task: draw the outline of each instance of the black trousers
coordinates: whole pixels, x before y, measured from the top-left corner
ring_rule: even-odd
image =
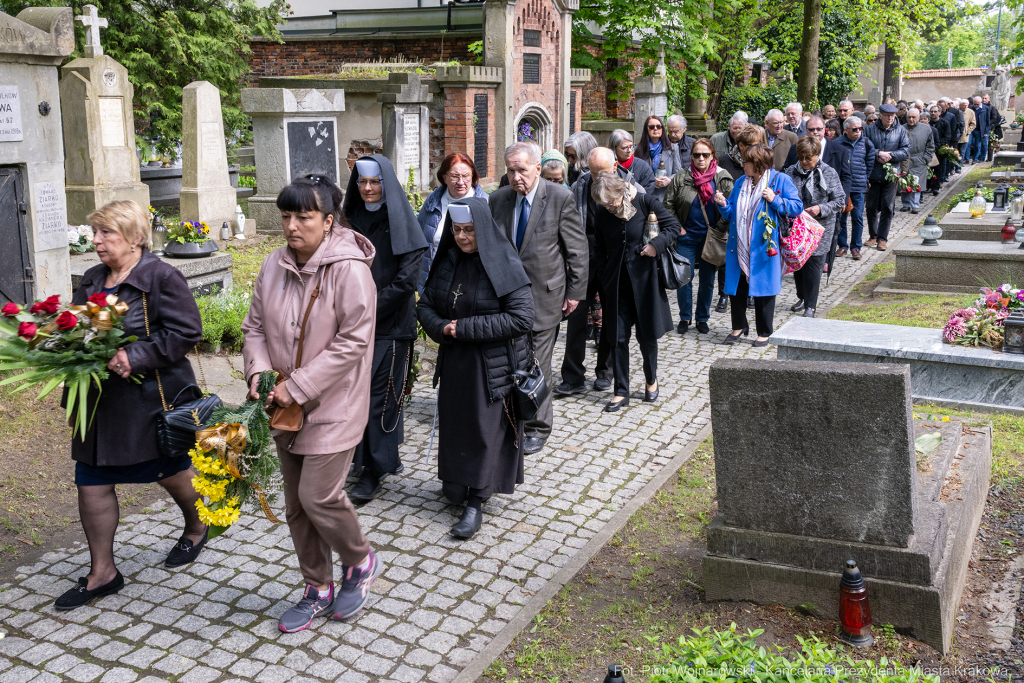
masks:
[[[725,296],[724,290],[725,286],[725,266],[723,265],[718,268],[717,276],[718,286],[718,292],[719,296]]]
[[[817,307],[821,278],[822,280],[823,268],[827,254],[823,254],[819,256],[811,256],[803,267],[793,273],[796,289],[797,297],[805,302],[806,307],[813,309]]]
[[[562,382],[574,386],[581,386],[585,383],[586,370],[585,366],[589,311],[591,303],[598,294],[595,275],[592,271],[586,300],[580,301],[576,309],[568,317],[566,323],[566,336],[564,357],[561,369]],[[597,347],[597,358],[595,373],[597,378],[611,379],[613,375],[611,359],[611,346],[606,339],[602,328]]]
[[[632,328],[636,324],[636,335],[643,360],[643,369],[647,385],[654,384],[657,378],[657,355],[658,351],[656,339],[647,340],[641,333],[632,285],[624,267],[620,279],[620,286],[617,309],[617,342],[613,350],[615,383],[615,396],[629,396],[629,345]]]
[[[749,284],[747,278],[741,274],[737,287],[737,293],[730,297],[730,310],[733,330],[739,330],[748,328],[748,322],[746,316],[746,305],[749,294]],[[769,337],[773,332],[773,323],[776,295],[754,298],[755,325],[758,337]]]
[[[402,409],[404,381],[407,375],[408,356],[412,340],[380,340],[374,342],[373,359],[373,373],[371,377],[369,418],[362,441],[356,448],[353,462],[357,472],[362,468],[377,478],[396,471],[401,465],[399,446],[404,440],[404,413]]]
[[[870,180],[866,201],[866,212],[870,238],[887,241],[894,212],[897,186],[895,182],[883,180]]]

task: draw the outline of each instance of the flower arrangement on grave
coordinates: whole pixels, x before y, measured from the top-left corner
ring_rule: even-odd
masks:
[[[79,253],[91,252],[95,250],[95,246],[93,242],[94,233],[92,227],[88,225],[82,225],[80,226],[70,226],[68,229],[68,244],[70,252]]]
[[[533,126],[530,122],[523,122],[518,126],[517,137],[517,141],[521,142],[526,141],[535,141],[535,132]]]
[[[955,148],[948,145],[943,145],[935,154],[940,158],[945,158],[959,168],[961,167],[961,159],[959,151]]]
[[[200,519],[210,527],[209,538],[216,537],[239,519],[243,505],[251,505],[254,510],[260,509],[270,522],[279,523],[270,506],[275,502],[281,487],[280,463],[271,446],[269,419],[265,411],[266,399],[273,389],[277,374],[272,371],[263,371],[256,386],[260,399],[250,399],[237,408],[221,406],[214,410],[208,422],[214,425],[196,433],[196,447],[189,452],[194,467],[199,474],[192,481],[193,487],[202,497],[196,503]]]
[[[889,182],[895,182],[897,186],[897,193],[913,193],[921,191],[918,177],[908,171],[904,173],[899,173],[891,163],[886,163],[883,167],[885,171],[885,179]]]
[[[75,432],[84,440],[102,390],[102,382],[109,377],[107,365],[122,345],[138,340],[136,336],[126,336],[123,330],[123,317],[129,307],[115,296],[98,293],[91,296],[85,305],[62,307],[57,295],[35,302],[27,310],[15,303],[7,303],[0,311],[0,371],[25,370],[1,381],[0,385],[19,384],[18,391],[41,386],[37,400],[44,398],[62,383],[67,390],[66,415]],[[91,409],[88,404],[89,394],[95,388]],[[131,380],[137,383],[139,379],[133,376]]]
[[[1008,282],[996,288],[982,287],[979,298],[974,301],[971,307],[954,311],[943,330],[944,341],[955,344],[986,345],[997,349],[1003,342],[1003,322],[1013,311],[1024,308],[1024,290],[1015,288]]]
[[[205,221],[184,221],[168,228],[168,234],[167,239],[180,244],[193,243],[203,244],[211,239],[210,234],[210,229]]]

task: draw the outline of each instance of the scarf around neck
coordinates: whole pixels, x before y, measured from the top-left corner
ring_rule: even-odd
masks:
[[[712,183],[718,170],[717,160],[713,157],[707,170],[703,172],[699,172],[693,164],[690,165],[690,173],[697,191],[699,197],[702,203],[706,204],[712,199],[714,190]]]
[[[756,221],[756,210],[762,198],[763,191],[768,185],[772,169],[767,169],[756,184],[752,182],[752,178],[747,177],[737,200],[737,223],[738,259],[742,272],[750,279],[750,257],[753,225]]]
[[[631,155],[628,160],[624,162],[620,162],[620,164],[619,165],[628,170],[631,166],[634,160],[635,156]]]
[[[657,143],[649,141],[648,143],[650,154],[652,168],[656,170],[659,164],[663,147],[662,142],[660,139]]]
[[[807,194],[812,204],[815,203],[813,189],[816,185],[820,189],[823,195],[827,197],[828,187],[821,169],[821,161],[814,168],[805,171],[801,165],[797,162],[795,173],[802,179],[806,179],[804,183],[803,189]]]

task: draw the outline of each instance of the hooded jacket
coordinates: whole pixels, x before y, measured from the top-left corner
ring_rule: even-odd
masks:
[[[369,412],[370,385],[376,313],[377,294],[370,269],[375,250],[368,239],[336,222],[318,249],[300,271],[291,248],[285,245],[267,256],[256,281],[249,311],[243,323],[245,376],[248,384],[255,373],[277,368],[290,376],[285,385],[292,397],[303,407],[304,425],[294,438],[289,450],[297,454],[323,454],[340,452],[356,446],[362,439]],[[303,317],[318,281],[322,277],[319,295],[314,301],[306,324],[301,367],[294,368]]]
[[[872,168],[875,157],[875,149],[870,139],[866,138],[863,134],[854,142],[845,134],[836,139],[849,150],[851,174],[849,193],[867,193],[868,177]]]

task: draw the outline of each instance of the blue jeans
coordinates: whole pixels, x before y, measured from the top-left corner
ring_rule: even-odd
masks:
[[[701,257],[707,234],[695,235],[688,233],[677,238],[677,252],[689,260],[691,265],[691,280],[677,290],[677,297],[681,320],[686,321],[692,320],[693,299],[692,286],[693,277],[699,273],[699,278],[696,317],[696,322],[707,322],[710,318],[711,303],[713,298],[717,266],[704,261]]]
[[[903,193],[901,196],[902,206],[911,209],[920,209],[921,192],[914,192],[912,193]]]
[[[865,193],[856,192],[850,194],[853,210],[846,214],[837,215],[838,247],[846,249],[861,249],[864,223]],[[852,223],[851,240],[847,241],[847,233],[848,218]]]
[[[968,161],[968,154],[970,146],[971,140],[971,136],[969,136],[967,142],[962,143],[958,145],[958,149],[960,153],[961,161]],[[973,136],[973,131],[971,135]]]
[[[981,135],[977,130],[971,133],[970,142],[969,158],[976,162],[985,161],[987,158],[988,135]]]

